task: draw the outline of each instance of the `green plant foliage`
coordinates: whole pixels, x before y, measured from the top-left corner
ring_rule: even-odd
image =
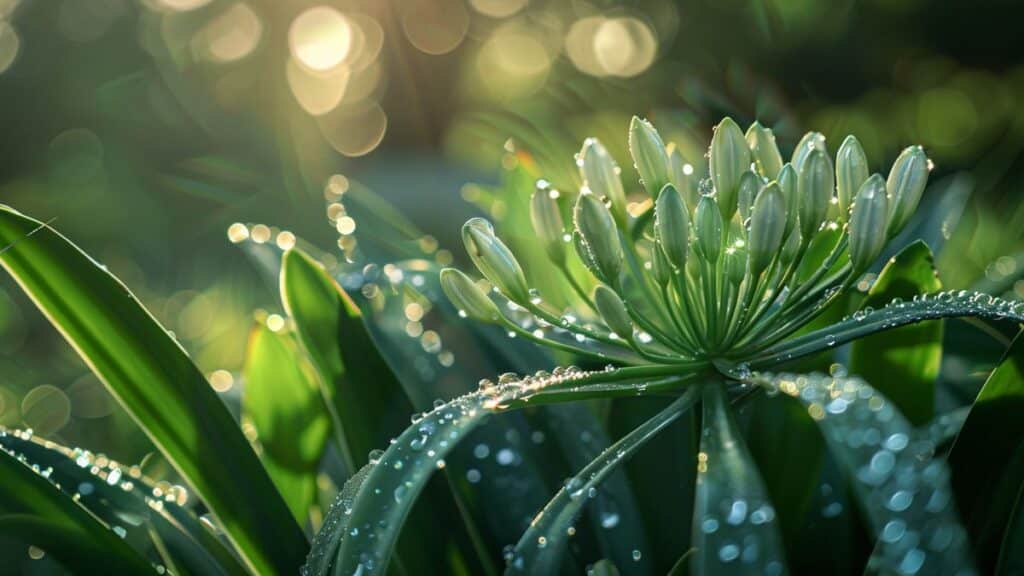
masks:
[[[929,421],[934,415],[935,382],[940,370],[942,354],[943,324],[940,320],[913,325],[860,339],[852,345],[849,362],[849,370],[871,382],[877,382],[877,388],[893,401],[907,418],[917,426]],[[928,246],[921,242],[915,242],[902,251],[886,264],[862,305],[862,309],[883,307],[889,303],[910,300],[921,295],[938,292],[943,287],[934,267],[932,254]]]
[[[230,539],[253,569],[289,571],[300,565],[308,545],[306,539],[225,406],[177,343],[160,327],[123,284],[55,231],[6,207],[0,209],[0,242],[10,246],[0,257],[0,261],[111,391],[142,426],[150,438],[213,511]]]

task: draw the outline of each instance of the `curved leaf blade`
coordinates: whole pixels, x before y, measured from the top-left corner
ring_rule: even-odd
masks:
[[[691,572],[700,575],[732,575],[741,574],[778,576],[786,572],[782,541],[774,510],[763,482],[732,415],[723,384],[714,383],[703,386],[702,395],[703,415],[700,451],[698,455],[697,478],[693,523],[693,546],[697,549],[690,559]]]
[[[1015,504],[1020,515],[1020,495],[1024,486],[1024,451],[1020,442],[1024,435],[1024,355],[1024,335],[1019,334],[997,368],[992,372],[979,393],[949,453],[948,461],[952,474],[952,485],[980,567],[985,573],[995,573],[1001,557],[1018,557],[1017,563],[1024,562],[1020,550],[1002,544],[1010,539]]]
[[[692,387],[661,412],[607,448],[595,459],[568,480],[566,484],[540,512],[518,542],[506,570],[506,575],[521,573],[532,574],[548,574],[557,572],[573,525],[577,519],[584,505],[593,497],[590,491],[595,489],[616,469],[662,430],[675,421],[698,400],[698,387]]]
[[[132,574],[154,573],[153,567],[110,529],[73,500],[60,492],[53,484],[5,449],[0,451],[0,476],[4,479],[0,486],[0,524],[12,529],[4,533],[31,539],[26,543],[39,545],[67,564],[69,568],[87,570],[103,567],[113,573]],[[106,558],[102,564],[93,564],[98,558]]]
[[[948,471],[943,461],[934,457],[934,446],[926,433],[918,433],[890,402],[861,379],[842,376],[767,374],[753,379],[767,388],[769,394],[783,393],[804,405],[821,430],[829,447],[849,476],[878,544],[867,568],[888,573],[952,575],[973,574],[969,544],[953,503]]]
[[[1024,302],[1014,302],[975,292],[957,291],[921,296],[909,302],[891,302],[883,308],[869,312],[861,311],[846,319],[829,327],[797,337],[773,346],[749,359],[749,368],[762,369],[784,362],[835,347],[865,336],[929,320],[949,318],[971,317],[999,321],[1024,322]]]
[[[850,372],[877,384],[877,389],[894,402],[903,414],[915,425],[923,425],[934,416],[935,383],[941,367],[942,353],[943,325],[941,319],[902,327],[860,339],[852,343],[848,365]],[[938,292],[943,286],[937,275],[931,250],[922,242],[918,241],[911,244],[890,260],[882,270],[862,306],[882,307],[896,299],[909,300],[918,295]]]
[[[287,572],[300,566],[309,544],[225,406],[182,349],[120,282],[59,233],[7,207],[0,207],[0,243],[11,247],[0,255],[0,263],[15,279],[186,480],[217,517],[230,539],[253,570]]]

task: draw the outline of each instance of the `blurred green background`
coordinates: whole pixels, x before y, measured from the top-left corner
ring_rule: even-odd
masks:
[[[953,201],[940,268],[946,287],[981,287],[1010,297],[1024,297],[1024,204],[1019,190],[1024,181],[1024,44],[1018,39],[1024,4],[1008,0],[691,0],[582,1],[572,0],[0,0],[0,201],[53,224],[122,279],[190,352],[218,391],[231,395],[254,314],[279,313],[276,292],[236,243],[312,243],[334,258],[356,257],[355,221],[337,201],[358,182],[378,193],[428,234],[419,244],[443,263],[459,257],[457,227],[481,207],[500,222],[510,200],[489,189],[515,166],[565,187],[577,185],[573,156],[585,136],[599,135],[627,171],[624,136],[631,114],[646,115],[700,172],[710,127],[724,115],[772,126],[786,154],[806,129],[822,131],[835,146],[847,132],[859,137],[876,171],[884,171],[903,146],[922,143],[935,165],[926,201],[945,211],[944,196],[969,197],[965,209]],[[64,443],[106,448],[119,461],[138,462],[152,451],[146,440],[6,275],[0,284],[0,425],[28,427]]]

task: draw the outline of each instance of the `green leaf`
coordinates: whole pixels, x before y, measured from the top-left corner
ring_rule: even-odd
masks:
[[[4,449],[0,455],[0,477],[4,478],[0,486],[0,528],[4,534],[25,539],[27,544],[33,544],[53,554],[70,569],[86,572],[101,569],[108,573],[131,574],[154,573],[152,566],[106,526],[57,488],[48,480]]]
[[[705,386],[702,393],[703,416],[693,523],[693,546],[698,549],[691,558],[690,568],[692,573],[700,575],[780,575],[786,572],[782,543],[775,512],[763,482],[734,420],[727,400],[724,384],[714,383]]]
[[[868,566],[869,571],[911,574],[949,574],[972,573],[971,556],[966,533],[958,520],[950,486],[948,470],[942,460],[934,458],[935,447],[926,433],[916,431],[894,405],[861,379],[822,375],[757,375],[751,380],[765,387],[769,395],[782,393],[802,404],[819,427],[829,447],[849,477],[864,514],[878,543]]]
[[[281,267],[281,297],[286,310],[295,322],[297,335],[320,374],[325,396],[340,421],[345,442],[342,447],[350,469],[354,471],[366,463],[368,453],[383,444],[413,410],[395,377],[368,334],[359,308],[326,272],[321,265],[300,250],[291,250],[284,254]]]
[[[346,576],[360,570],[387,566],[398,535],[409,513],[432,473],[447,466],[445,460],[451,451],[489,416],[497,412],[533,405],[582,399],[596,395],[634,395],[642,390],[650,393],[678,389],[688,378],[672,375],[676,368],[644,367],[594,372],[561,369],[557,374],[505,382],[460,397],[437,407],[398,436],[380,456],[371,460],[372,467],[349,482],[339,496],[339,502],[347,502],[345,512],[332,529],[340,541],[317,539],[318,547],[313,550],[310,559],[323,569],[327,565],[320,561],[326,550],[337,549],[333,570],[334,575]]]
[[[943,322],[938,320],[903,327],[857,340],[851,346],[849,368],[851,372],[877,384],[877,389],[893,401],[904,415],[915,425],[922,425],[934,417],[935,383],[941,367],[942,354]],[[909,300],[918,295],[938,292],[942,287],[934,266],[933,256],[927,245],[919,241],[910,245],[890,260],[882,270],[862,306],[881,307],[896,299]]]
[[[979,566],[984,573],[996,573],[996,567],[1008,563],[1022,564],[1024,557],[1019,548],[1002,544],[1011,540],[1011,527],[1021,513],[1020,499],[1024,485],[1024,417],[1024,336],[1018,334],[999,366],[991,373],[978,395],[948,456],[957,502],[971,538]]]
[[[301,563],[308,546],[303,533],[223,403],[180,347],[121,283],[57,232],[5,206],[0,209],[0,244],[12,246],[0,256],[1,263],[73,347],[209,507],[249,566],[257,572],[293,572]]]
[[[302,525],[306,522],[316,491],[316,476],[319,463],[325,448],[329,430],[329,422],[313,371],[289,334],[272,330],[259,321],[250,332],[244,369],[245,383],[242,398],[243,413],[251,419],[263,449],[262,460],[280,493],[284,497],[297,521]]]
[[[505,574],[550,574],[558,571],[573,527],[583,507],[593,497],[589,492],[595,490],[613,471],[662,430],[676,420],[698,400],[698,387],[692,387],[661,412],[607,448],[566,483],[538,515],[517,543]]]
[[[62,492],[107,525],[117,525],[124,530],[124,539],[138,552],[150,558],[161,558],[174,566],[176,572],[186,574],[245,574],[244,568],[221,540],[212,534],[186,506],[179,504],[187,495],[183,490],[159,488],[153,480],[140,474],[137,468],[127,468],[108,459],[105,465],[90,451],[69,448],[26,432],[11,431],[0,435],[0,447],[21,457],[35,469],[46,470],[48,479]]]
[[[832,325],[774,345],[749,359],[749,366],[754,369],[762,369],[838,346],[856,339],[873,334],[928,320],[963,317],[1020,323],[1024,321],[1024,303],[1004,300],[981,293],[974,293],[961,290],[921,296],[909,302],[891,302],[882,309],[870,311],[861,310],[850,317]]]

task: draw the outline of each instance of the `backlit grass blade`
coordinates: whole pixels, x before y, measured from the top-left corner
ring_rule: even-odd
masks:
[[[47,227],[27,237],[41,223],[4,206],[0,210],[0,245],[12,245],[0,255],[0,263],[15,279],[186,480],[215,515],[247,564],[256,572],[293,572],[302,562],[309,544],[225,406],[177,342],[163,329],[125,286],[60,234]]]
[[[506,570],[506,575],[519,574],[550,574],[558,572],[569,539],[573,532],[573,526],[584,506],[590,502],[604,480],[652,438],[676,420],[699,399],[698,387],[692,387],[658,414],[604,450],[600,455],[567,481],[565,485],[540,512],[520,539],[515,548]],[[636,562],[642,558],[635,557]]]
[[[699,576],[730,575],[780,575],[786,572],[782,543],[775,512],[767,492],[730,410],[724,386],[716,383],[704,386],[702,396],[703,413],[701,443],[697,466],[697,480],[693,524],[693,545],[697,550],[691,557],[691,573]]]
[[[37,546],[52,554],[72,570],[84,572],[96,570],[117,574],[155,574],[152,566],[109,528],[53,485],[50,481],[5,450],[0,450],[0,523],[0,528],[5,535],[23,538],[25,543]]]
[[[238,560],[210,530],[204,526],[188,507],[187,494],[173,487],[165,486],[159,488],[153,480],[143,475],[137,467],[126,467],[107,460],[104,465],[92,452],[81,449],[72,449],[32,435],[26,431],[8,431],[0,434],[0,447],[24,458],[24,462],[47,472],[47,477],[66,497],[71,498],[108,526],[118,526],[123,532],[123,539],[137,551],[151,558],[167,559],[177,572],[184,574],[236,575],[246,573]]]
[[[242,401],[243,413],[251,419],[263,450],[261,457],[272,479],[300,524],[305,524],[316,492],[316,473],[325,448],[330,426],[321,395],[317,389],[316,376],[291,336],[284,332],[271,330],[265,323],[257,322],[250,333],[244,370],[245,380]]]
[[[877,384],[877,389],[888,397],[912,423],[919,426],[929,421],[934,414],[935,384],[941,366],[942,354],[943,324],[940,319],[902,327],[863,338],[852,343],[848,365],[850,372]],[[861,307],[882,307],[897,298],[906,301],[918,295],[938,292],[943,287],[934,266],[932,254],[928,246],[919,241],[910,245],[891,259],[881,272]]]
[[[955,441],[948,457],[954,491],[980,567],[986,573],[996,573],[997,566],[1007,564],[1014,558],[1017,566],[1024,565],[1024,556],[1019,547],[1010,544],[1013,525],[1024,512],[1021,495],[1024,484],[1024,453],[1021,442],[1024,435],[1024,336],[1018,334],[1003,360],[987,379],[969,413]]]

